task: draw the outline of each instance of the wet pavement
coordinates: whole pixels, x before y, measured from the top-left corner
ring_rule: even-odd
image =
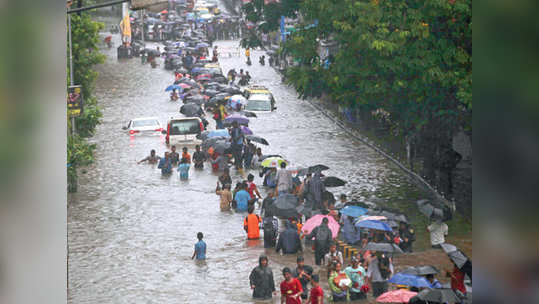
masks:
[[[156,166],[136,163],[154,149],[162,156],[167,149],[163,136],[133,137],[121,129],[129,120],[136,117],[157,116],[163,125],[170,116],[181,116],[178,111],[181,104],[171,102],[164,88],[173,82],[172,72],[163,69],[163,61],[159,59],[160,66],[154,69],[147,65],[142,65],[139,58],[122,61],[116,60],[116,48],[102,50],[107,56],[106,62],[98,67],[99,74],[95,92],[104,113],[103,121],[91,141],[97,144],[95,163],[80,175],[78,193],[69,196],[68,215],[69,283],[68,298],[70,303],[252,303],[248,277],[251,269],[257,265],[259,255],[264,252],[262,241],[247,241],[242,225],[245,214],[220,212],[218,196],[214,192],[217,178],[211,171],[207,163],[203,171],[190,170],[189,181],[180,181],[176,171],[171,177],[162,177]],[[247,69],[253,77],[250,83],[265,85],[274,93],[277,108],[276,112],[261,114],[251,120],[250,127],[254,133],[267,139],[271,146],[262,146],[263,154],[281,154],[291,162],[293,166],[323,164],[332,168],[325,173],[337,176],[348,181],[346,186],[332,189],[336,196],[341,193],[355,193],[357,199],[370,201],[371,195],[383,188],[400,188],[398,200],[406,200],[406,192],[415,197],[418,191],[396,167],[366,146],[348,137],[345,132],[306,102],[298,99],[294,90],[282,84],[280,75],[268,66],[260,66],[257,60],[262,51],[252,51],[253,66],[247,67],[242,51],[240,57],[222,58],[220,62],[225,74],[230,68]],[[190,260],[198,231],[204,232],[208,250],[206,263],[198,263]],[[282,257],[269,250],[270,262],[278,287],[282,267],[295,265],[295,256]],[[237,48],[238,41],[217,41],[220,48]],[[234,183],[239,179],[238,173],[232,170]],[[255,182],[260,185],[262,181],[256,173]],[[314,265],[309,256],[306,262]],[[274,296],[274,303],[281,300]]]

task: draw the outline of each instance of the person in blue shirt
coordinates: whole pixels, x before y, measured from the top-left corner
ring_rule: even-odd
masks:
[[[164,175],[166,174],[170,174],[172,171],[172,162],[169,156],[169,152],[165,152],[165,153],[164,157],[160,159],[158,166],[158,169],[161,169],[161,173]]]
[[[431,285],[431,288],[435,289],[438,288],[443,288],[441,283],[435,278],[433,274],[430,274],[426,275],[426,277],[427,281],[428,280]]]
[[[244,212],[247,211],[249,203],[251,199],[251,198],[250,194],[246,191],[247,185],[246,187],[246,183],[241,183],[239,192],[237,191],[234,198],[237,204],[237,208],[236,210],[240,212]]]
[[[189,176],[189,174],[190,164],[189,164],[187,159],[186,158],[182,158],[178,167],[178,169],[181,181],[182,180],[188,180]]]
[[[192,258],[193,259],[196,257],[197,260],[205,260],[206,258],[206,243],[202,240],[203,238],[203,234],[202,232],[198,232],[197,235],[198,241],[195,245],[194,248],[194,252]]]

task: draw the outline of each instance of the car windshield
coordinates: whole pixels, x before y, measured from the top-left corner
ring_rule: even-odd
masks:
[[[159,124],[159,122],[157,120],[153,119],[150,119],[146,120],[134,120],[132,123],[132,127],[141,127],[158,126]]]
[[[249,99],[247,105],[245,106],[245,110],[250,111],[271,111],[271,102],[269,98],[265,98],[267,99]]]
[[[197,134],[201,132],[200,128],[200,124],[199,121],[195,119],[190,119],[192,120],[186,120],[172,121],[171,124],[170,135],[178,135],[193,134]]]

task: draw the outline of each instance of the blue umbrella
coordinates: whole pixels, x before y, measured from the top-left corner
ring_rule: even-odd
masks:
[[[181,86],[175,85],[171,85],[169,86],[164,90],[167,91],[171,91],[175,89],[179,91],[180,93],[183,92],[183,88]]]
[[[194,67],[191,71],[191,73],[196,73],[202,70],[204,68],[198,67]]]
[[[399,273],[398,273],[394,275],[387,281],[390,283],[398,284],[399,285],[403,285],[420,288],[425,287],[429,288],[432,286],[431,285],[427,279],[423,277],[414,275]]]
[[[205,43],[201,42],[203,43],[198,43],[196,46],[196,48],[205,48],[209,47],[209,44]]]
[[[367,210],[364,208],[357,206],[346,206],[340,210],[340,213],[349,216],[354,217],[358,217],[362,215],[366,214]]]
[[[386,231],[392,231],[391,227],[389,226],[385,223],[380,221],[374,220],[363,220],[365,221],[360,221],[355,224],[356,227],[361,228],[373,229],[377,230]]]
[[[207,138],[218,137],[230,137],[230,135],[226,129],[221,129],[217,130],[213,130],[208,133]]]

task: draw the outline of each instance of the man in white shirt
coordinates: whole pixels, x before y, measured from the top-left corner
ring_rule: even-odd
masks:
[[[292,189],[292,177],[291,173],[287,170],[286,169],[286,163],[282,162],[280,166],[281,168],[277,173],[277,192],[279,196],[283,193],[290,193]]]
[[[445,238],[448,234],[448,228],[447,224],[446,224],[440,220],[436,220],[427,227],[427,231],[430,232],[430,236],[432,248],[436,248],[437,249],[441,248],[441,244],[445,243]]]

